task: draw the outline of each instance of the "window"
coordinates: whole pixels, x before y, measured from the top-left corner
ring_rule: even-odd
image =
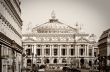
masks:
[[[96,52],[94,52],[94,56],[96,57]]]
[[[46,47],[50,47],[50,45],[46,45]]]
[[[66,47],[65,43],[64,45],[61,46]]]
[[[75,55],[75,49],[71,49],[71,51],[70,49],[71,53],[70,51],[71,55]]]
[[[26,52],[27,55],[31,55],[31,49],[27,49]]]
[[[36,51],[37,55],[41,55],[41,49],[37,49],[37,51],[36,49],[37,53]]]
[[[50,55],[50,49],[45,49],[45,53],[46,55]]]
[[[62,49],[62,55],[66,55],[66,49]]]
[[[72,47],[74,47],[73,43],[71,46]]]
[[[66,63],[66,59],[63,58],[62,61],[62,63]]]
[[[31,45],[28,45],[28,47],[31,47]]]
[[[57,43],[55,46],[54,44],[54,47],[58,47]]]
[[[92,49],[89,49],[89,56],[92,56]]]
[[[37,47],[41,47],[41,45],[37,45]]]
[[[89,66],[92,66],[92,61],[89,61]]]
[[[49,63],[50,62],[49,59],[46,59],[46,63]]]
[[[31,66],[31,59],[27,59],[27,66]]]
[[[57,59],[54,59],[53,63],[57,63]]]
[[[58,55],[58,49],[54,49],[54,55]]]
[[[80,49],[80,55],[83,55],[84,51],[84,49]]]
[[[86,45],[82,44],[81,43],[81,47],[84,47]]]
[[[39,59],[41,58],[37,59],[37,63],[41,63],[41,59]]]

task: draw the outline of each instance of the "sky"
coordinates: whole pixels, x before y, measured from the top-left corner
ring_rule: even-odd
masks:
[[[51,17],[51,13],[54,9],[56,16],[56,18],[60,20],[58,21],[65,23],[63,24],[69,25],[73,27],[75,27],[75,24],[78,23],[80,27],[81,26],[83,31],[90,34],[95,34],[97,39],[99,39],[99,38],[103,31],[108,29],[109,27],[110,29],[110,0],[21,0],[21,8],[22,14],[21,12],[21,17],[23,21],[23,33],[27,32],[28,25],[32,30],[32,28],[42,24],[48,21]]]

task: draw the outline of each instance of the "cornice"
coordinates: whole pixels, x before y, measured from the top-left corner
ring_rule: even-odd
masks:
[[[12,30],[12,32],[13,30],[15,34],[17,34],[21,39],[22,37],[16,30],[7,20],[0,12],[0,20],[1,18],[3,22],[4,21],[6,25],[7,23],[7,27],[8,25]]]
[[[0,43],[5,45],[17,51],[17,52],[22,53],[23,49],[22,47],[18,45],[15,41],[11,40],[10,38],[6,36],[2,33],[0,31]],[[13,44],[13,42],[14,42],[14,43]]]
[[[18,3],[19,1],[17,0],[13,0],[16,5],[18,8],[21,13],[20,5]],[[17,1],[18,1],[18,2],[17,2]]]
[[[72,43],[72,44],[76,42],[24,42],[23,40],[23,43]]]
[[[50,36],[55,37],[59,37],[57,36],[65,37],[69,36],[73,37],[80,36],[88,36],[88,34],[84,34],[72,33],[29,33],[25,34],[22,34],[23,37],[52,37]]]
[[[14,14],[14,16],[17,20],[22,27],[22,24],[23,26],[22,21],[20,17],[13,6],[9,0],[4,0],[5,2],[8,6],[12,13],[13,16]]]

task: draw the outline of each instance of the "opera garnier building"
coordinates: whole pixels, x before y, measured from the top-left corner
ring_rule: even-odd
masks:
[[[76,26],[74,28],[63,23],[59,21],[56,17],[54,13],[52,13],[51,18],[48,22],[44,22],[46,23],[40,25],[33,28],[32,28],[31,32],[25,33],[22,38],[23,40],[23,45],[25,56],[23,63],[24,61],[24,66],[27,67],[31,66],[33,64],[38,64],[40,65],[45,64],[49,66],[49,67],[54,66],[60,67],[65,65],[72,65],[77,67],[81,67],[82,64],[84,67],[88,67],[94,63],[94,58],[96,57],[97,53],[97,46],[96,42],[94,38],[94,34],[89,35],[84,32],[81,31],[77,23]]]

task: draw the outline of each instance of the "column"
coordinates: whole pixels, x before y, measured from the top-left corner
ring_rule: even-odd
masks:
[[[66,49],[67,49],[66,53],[67,51],[67,58],[69,55],[69,46],[68,44]]]
[[[85,56],[87,56],[87,45],[85,45],[85,50],[86,48],[85,52]]]
[[[89,55],[89,46],[88,48],[89,45],[86,46],[87,50],[87,58]]]
[[[76,44],[75,46],[75,55],[77,58],[78,55],[78,51],[77,53],[78,49]]]
[[[85,48],[84,47],[85,50],[84,56],[86,57],[86,45],[84,46]]]
[[[50,45],[50,56],[52,56],[52,45]]]
[[[91,47],[93,47],[92,50],[92,55],[94,58],[94,46]]]
[[[60,45],[58,45],[58,55],[60,58]]]
[[[77,52],[78,50],[77,55],[79,58],[79,45],[77,45]]]
[[[42,45],[42,57],[44,57],[44,45]]]
[[[53,45],[51,45],[51,55],[52,57],[54,53],[53,52]]]
[[[60,44],[60,58],[62,56],[61,49],[62,49]]]
[[[35,56],[37,54],[36,51],[37,47],[35,43],[34,45],[34,49],[33,47],[34,51]]]

